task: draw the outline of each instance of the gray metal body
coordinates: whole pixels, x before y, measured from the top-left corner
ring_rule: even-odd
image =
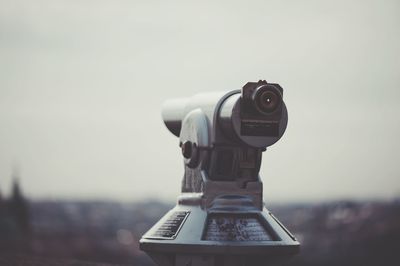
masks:
[[[179,137],[179,144],[183,151],[185,172],[182,184],[182,193],[178,200],[178,204],[144,235],[140,241],[140,248],[145,251],[160,265],[205,265],[209,266],[214,265],[268,265],[273,262],[288,258],[298,252],[299,244],[295,238],[263,205],[262,183],[258,175],[263,151],[282,137],[287,125],[287,110],[282,100],[280,108],[269,116],[258,116],[247,115],[243,110],[243,99],[245,91],[236,90],[226,93],[214,93],[200,94],[191,98],[166,101],[162,113],[165,124],[172,133]],[[261,87],[268,83],[260,82],[249,85]]]

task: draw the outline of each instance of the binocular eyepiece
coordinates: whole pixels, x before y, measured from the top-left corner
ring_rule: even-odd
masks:
[[[221,132],[232,141],[241,143],[256,148],[264,148],[271,145],[280,139],[286,129],[287,123],[287,110],[283,100],[283,90],[279,84],[269,83],[261,80],[257,82],[249,82],[243,86],[242,90],[237,90],[226,93],[205,93],[196,95],[190,98],[177,99],[168,101],[164,104],[162,113],[165,124],[170,131],[179,137],[183,120],[187,114],[196,109],[201,109],[205,114],[208,119],[212,132]]]
[[[273,86],[263,85],[258,87],[257,87],[252,96],[252,99],[257,110],[261,113],[265,114],[269,114],[273,112],[278,108],[282,101],[282,94]]]
[[[283,89],[277,84],[273,84],[262,81],[258,82],[250,82],[245,85],[242,90],[242,94],[241,98],[242,104],[242,114],[250,118],[251,116],[260,118],[269,116],[277,112],[281,111],[281,107],[283,102]]]

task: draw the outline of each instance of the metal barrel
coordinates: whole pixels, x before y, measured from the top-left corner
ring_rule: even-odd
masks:
[[[175,99],[171,99],[164,102],[162,108],[162,118],[166,126],[169,130],[172,133],[178,137],[179,137],[180,131],[181,129],[182,121],[185,115],[185,109],[188,102],[189,98],[177,98]]]

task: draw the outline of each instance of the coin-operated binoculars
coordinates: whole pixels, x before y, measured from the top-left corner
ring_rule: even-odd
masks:
[[[226,93],[206,93],[183,99],[170,100],[165,103],[162,111],[163,119],[167,127],[174,135],[178,136],[184,162],[184,177],[182,183],[182,193],[178,199],[178,204],[144,235],[140,241],[140,248],[149,254],[157,264],[168,266],[243,266],[266,265],[289,258],[299,251],[299,243],[291,233],[263,206],[263,189],[259,174],[262,152],[281,138],[285,131],[288,119],[287,110],[282,98],[283,89],[277,84],[260,81],[247,83],[241,90],[236,90]]]

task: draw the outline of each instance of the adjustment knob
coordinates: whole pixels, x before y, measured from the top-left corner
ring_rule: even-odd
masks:
[[[192,154],[192,143],[191,141],[187,141],[181,145],[181,147],[182,155],[187,159],[191,158]]]

